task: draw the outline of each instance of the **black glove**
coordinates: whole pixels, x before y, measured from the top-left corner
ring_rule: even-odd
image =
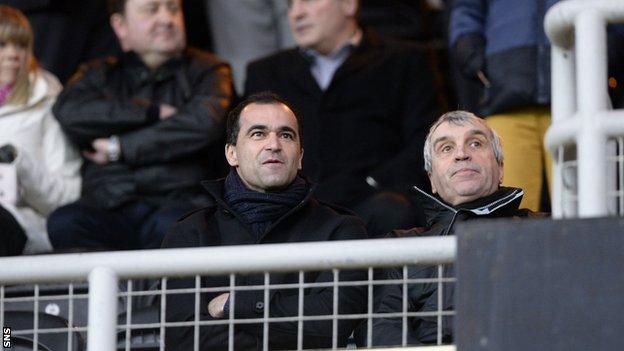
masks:
[[[5,144],[4,146],[0,147],[0,163],[12,163],[15,159],[17,156],[17,152],[14,146],[10,144]]]
[[[474,79],[478,78],[478,72],[485,70],[485,40],[481,35],[475,34],[468,34],[462,36],[458,39],[452,52],[455,62],[458,66],[462,74],[469,78]]]

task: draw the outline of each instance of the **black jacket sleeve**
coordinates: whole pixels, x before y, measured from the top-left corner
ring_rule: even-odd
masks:
[[[232,79],[229,67],[223,63],[215,64],[210,67],[195,68],[188,76],[183,69],[176,73],[176,87],[180,89],[188,88],[190,92],[189,97],[182,103],[172,103],[179,113],[163,121],[158,118],[151,101],[139,97],[123,95],[123,77],[112,78],[108,75],[120,74],[118,70],[111,73],[114,62],[98,62],[81,68],[60,96],[53,110],[55,115],[70,138],[82,148],[89,148],[92,141],[97,138],[106,138],[117,134],[120,138],[122,156],[125,164],[137,166],[173,161],[197,152],[209,145],[222,140],[223,133],[224,117],[232,98]]]
[[[97,61],[80,67],[58,98],[53,108],[53,113],[60,123],[65,133],[82,148],[89,148],[92,140],[99,138],[106,138],[112,135],[118,135],[153,123],[157,120],[147,112],[150,105],[150,101],[130,96],[124,96],[118,92],[113,91],[112,87],[106,84],[108,67],[117,64],[112,58],[107,61]]]
[[[197,152],[214,143],[221,141],[224,133],[224,125],[225,115],[232,99],[232,81],[230,68],[226,64],[221,64],[208,71],[202,73],[191,85],[191,97],[183,106],[175,106],[178,110],[177,114],[167,119],[159,121],[149,126],[126,133],[120,136],[122,155],[125,162],[131,165],[142,165],[170,161]],[[180,80],[186,79],[180,72],[178,75]]]

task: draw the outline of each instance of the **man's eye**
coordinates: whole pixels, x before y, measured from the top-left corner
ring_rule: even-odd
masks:
[[[477,148],[481,147],[483,145],[481,141],[475,140],[470,143],[470,144],[472,147]]]
[[[145,12],[150,14],[154,14],[158,12],[158,6],[157,4],[153,4],[151,5],[147,5],[149,6],[145,7]]]
[[[250,136],[253,138],[259,138],[263,136],[264,136],[264,132],[262,131],[255,131],[250,134]]]
[[[281,136],[282,138],[287,139],[294,140],[294,135],[290,133],[282,133]]]
[[[180,9],[179,3],[173,2],[167,5],[168,10],[172,13],[174,14],[177,13]]]
[[[451,151],[452,151],[452,147],[449,145],[445,145],[441,147],[440,151],[443,153],[447,153]]]

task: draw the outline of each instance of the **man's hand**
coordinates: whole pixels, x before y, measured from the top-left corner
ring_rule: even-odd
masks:
[[[93,162],[100,165],[104,165],[109,163],[108,154],[109,143],[109,139],[105,138],[96,139],[92,142],[92,146],[95,152],[83,151],[84,157]]]
[[[224,293],[220,295],[211,300],[208,305],[208,311],[210,315],[214,318],[222,318],[224,315],[224,306],[229,297],[229,293]]]
[[[167,119],[173,116],[178,112],[176,107],[166,104],[161,104],[160,107],[160,119],[163,120]]]

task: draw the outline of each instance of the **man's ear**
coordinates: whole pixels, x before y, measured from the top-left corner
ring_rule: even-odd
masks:
[[[299,157],[298,164],[298,170],[301,170],[302,168],[302,162],[304,153],[304,149],[302,147],[301,149],[301,153]]]
[[[434,184],[432,180],[432,177],[431,172],[427,172],[428,177],[430,181],[431,189],[433,194],[435,194],[437,193],[437,189],[436,189]]]
[[[225,154],[228,164],[232,167],[237,167],[238,165],[238,161],[237,157],[236,146],[229,143],[225,145]]]
[[[342,10],[344,14],[350,17],[355,17],[355,16],[357,12],[358,4],[358,0],[341,0],[340,5]]]
[[[504,175],[504,164],[505,163],[501,162],[499,170],[499,185],[501,185],[503,181]]]
[[[110,18],[110,24],[119,41],[122,50],[127,51],[128,49],[125,43],[125,39],[127,36],[127,27],[125,21],[125,19],[123,15],[119,13],[114,13]]]

